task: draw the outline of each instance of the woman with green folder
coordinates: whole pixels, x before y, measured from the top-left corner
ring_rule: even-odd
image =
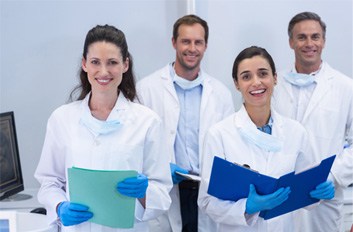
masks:
[[[162,124],[160,118],[148,108],[134,102],[136,95],[134,76],[132,70],[132,59],[123,32],[112,26],[106,25],[102,26],[98,25],[90,30],[86,37],[82,59],[80,78],[81,83],[77,88],[80,92],[77,100],[60,107],[53,112],[49,119],[41,157],[35,175],[41,186],[38,196],[39,202],[45,205],[48,213],[47,218],[49,223],[58,223],[61,227],[61,231],[140,231],[148,231],[147,221],[158,216],[168,209],[171,203],[169,192],[172,186],[169,168],[169,162],[164,154],[164,148],[162,132]],[[88,221],[97,215],[91,211],[90,205],[78,204],[70,201],[68,177],[68,169],[73,167],[95,170],[131,170],[138,171],[139,175],[125,179],[119,182],[113,183],[110,188],[118,196],[119,194],[136,200],[134,228],[128,229],[113,228]],[[109,215],[116,220],[123,220],[116,215]],[[92,182],[91,189],[98,188]],[[118,204],[114,207],[123,207]]]

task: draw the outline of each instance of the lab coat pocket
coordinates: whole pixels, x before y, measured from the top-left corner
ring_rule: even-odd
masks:
[[[139,172],[142,170],[143,158],[143,147],[144,146],[138,145],[137,145],[115,144],[109,152],[107,161],[108,163],[108,169],[117,170],[125,170],[127,169],[131,170],[135,170]]]

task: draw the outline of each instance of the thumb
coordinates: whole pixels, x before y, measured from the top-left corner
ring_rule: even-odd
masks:
[[[249,194],[251,194],[256,193],[256,190],[254,185],[252,184],[250,184],[249,189]]]

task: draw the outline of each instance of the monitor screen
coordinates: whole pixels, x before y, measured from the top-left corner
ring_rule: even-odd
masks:
[[[20,162],[16,132],[14,117],[14,113],[12,112],[0,113],[0,200],[10,197],[14,195],[19,192],[24,190],[24,186]]]

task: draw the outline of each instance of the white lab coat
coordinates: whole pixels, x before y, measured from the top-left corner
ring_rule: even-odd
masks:
[[[318,82],[310,100],[301,123],[307,130],[313,151],[315,156],[322,160],[334,154],[337,155],[331,171],[335,181],[335,196],[333,200],[324,201],[315,209],[308,211],[302,209],[297,219],[304,219],[305,221],[298,221],[297,231],[307,231],[334,232],[338,231],[342,225],[343,213],[342,207],[343,201],[343,188],[353,183],[353,80],[330,67],[325,61],[316,79]],[[296,107],[293,101],[292,86],[284,79],[282,75],[278,75],[278,84],[275,88],[272,103],[276,110],[280,113],[291,118],[295,118]],[[350,148],[342,150],[346,139],[350,145]]]
[[[163,68],[155,72],[137,83],[137,90],[140,102],[155,111],[162,119],[166,135],[165,141],[167,145],[167,151],[166,156],[168,156],[169,161],[175,163],[174,145],[180,112],[180,107],[179,102],[170,73],[169,64]],[[205,134],[209,127],[234,112],[234,105],[230,91],[219,81],[203,72],[204,78],[200,112],[199,143],[199,158],[202,153],[202,146]],[[156,232],[166,232],[171,231],[176,232],[181,231],[182,222],[181,224],[180,206],[178,185],[174,185],[170,193],[172,200],[172,204],[168,213],[151,222],[151,231]],[[205,215],[199,212],[198,222],[199,228],[199,232],[208,232],[214,230],[215,224]]]
[[[134,229],[115,229],[88,222],[83,223],[76,226],[62,227],[62,231],[90,231],[94,232],[105,231],[148,231],[148,220],[158,216],[169,209],[171,201],[169,194],[172,184],[168,169],[169,160],[161,155],[165,152],[162,140],[163,136],[162,124],[159,117],[148,108],[129,101],[120,93],[116,104],[107,120],[119,120],[122,126],[115,131],[104,135],[93,133],[79,121],[84,113],[91,114],[88,105],[89,95],[84,100],[71,103],[60,107],[54,111],[48,121],[47,131],[40,161],[34,176],[42,184],[38,194],[38,201],[45,205],[48,213],[47,218],[50,223],[54,223],[57,217],[55,210],[57,203],[70,200],[68,188],[67,169],[73,166],[90,169],[107,170],[135,170],[148,176],[148,186],[146,194],[146,208],[145,210],[137,199],[136,201],[135,220]]]
[[[240,133],[240,128],[255,127],[248,114],[244,106],[237,112],[211,127],[206,136],[204,145],[201,181],[198,203],[200,208],[204,211],[215,221],[219,223],[219,232],[288,232],[292,231],[293,227],[292,219],[293,219],[292,213],[285,214],[276,218],[265,220],[259,216],[259,213],[248,215],[245,212],[247,198],[240,199],[237,201],[225,201],[212,196],[207,193],[213,161],[215,156],[240,164],[247,164],[253,169],[263,174],[277,178],[285,174],[295,171],[301,171],[306,168],[316,164],[315,158],[310,155],[310,147],[305,129],[297,122],[288,118],[283,117],[272,110],[271,116],[273,120],[272,131],[272,135],[280,139],[283,143],[282,149],[277,152],[269,152],[246,140]],[[241,177],[234,176],[234,178],[243,178]]]

